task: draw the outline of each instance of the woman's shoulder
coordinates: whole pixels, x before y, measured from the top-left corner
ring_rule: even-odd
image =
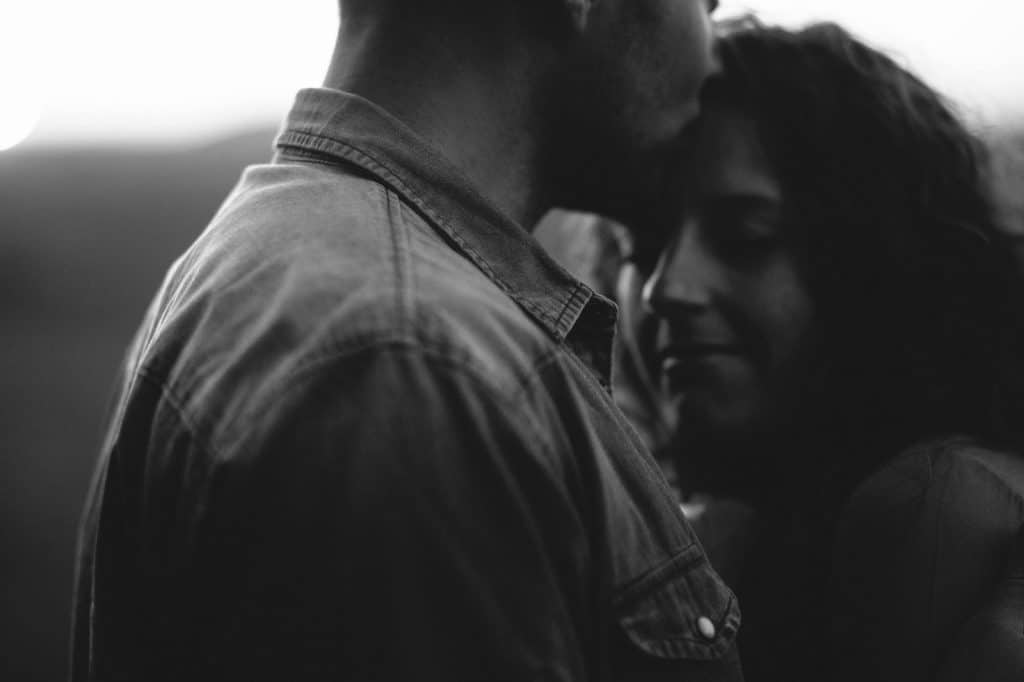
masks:
[[[977,574],[976,579],[997,569],[1012,538],[1024,522],[1024,456],[1014,452],[989,447],[970,437],[951,436],[918,443],[904,451],[863,482],[847,500],[838,519],[837,548],[840,552],[856,547],[876,546],[881,551],[901,556],[908,562],[931,566],[930,571]],[[963,584],[964,574],[951,582]]]
[[[851,502],[863,501],[873,504],[909,502],[931,496],[938,496],[947,500],[959,493],[990,491],[1006,503],[1024,505],[1024,455],[1008,450],[989,447],[969,436],[952,435],[919,442],[904,450],[864,481],[853,494]]]
[[[902,452],[866,480],[848,500],[839,518],[834,543],[833,565],[836,611],[834,627],[839,642],[847,642],[857,656],[874,656],[892,663],[893,679],[914,679],[912,672],[930,669],[966,619],[981,606],[1002,572],[1015,535],[1024,522],[1024,458],[1012,452],[987,447],[970,438],[956,436],[918,443]]]

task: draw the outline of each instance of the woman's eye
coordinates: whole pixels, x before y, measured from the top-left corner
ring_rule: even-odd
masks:
[[[755,223],[739,225],[732,231],[730,236],[731,240],[739,243],[758,244],[772,244],[779,241],[779,236],[775,230]]]
[[[746,259],[755,257],[773,252],[782,245],[782,237],[773,224],[761,221],[747,219],[747,220],[732,220],[718,223],[712,227],[712,242],[723,258]]]

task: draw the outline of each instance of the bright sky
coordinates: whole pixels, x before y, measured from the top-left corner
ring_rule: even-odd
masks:
[[[207,139],[247,125],[274,123],[284,114],[296,89],[321,83],[336,29],[336,0],[177,0],[163,3],[150,0],[0,0],[0,149],[11,146],[27,135],[29,143],[99,142],[143,140],[176,143]],[[751,8],[767,20],[793,25],[817,19],[837,20],[875,45],[889,51],[959,102],[970,119],[986,125],[1024,118],[1024,0],[722,0],[722,12]]]

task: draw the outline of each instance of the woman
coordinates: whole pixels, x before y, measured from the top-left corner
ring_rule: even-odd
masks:
[[[993,217],[981,147],[933,90],[891,60],[832,24],[791,31],[747,25],[729,32],[721,40],[722,75],[708,85],[685,179],[681,222],[665,244],[638,244],[635,262],[650,273],[643,297],[660,321],[653,348],[677,414],[676,439],[670,446],[688,490],[717,498],[697,524],[714,529],[706,542],[713,562],[733,582],[745,615],[739,643],[749,680],[838,679],[915,681],[935,678],[950,666],[947,656],[969,615],[980,608],[1004,563],[1013,535],[1024,521],[1024,459],[1015,455],[1022,447],[1021,291],[1012,256]],[[754,510],[742,542],[734,542],[741,524],[716,520],[718,511],[738,507]]]

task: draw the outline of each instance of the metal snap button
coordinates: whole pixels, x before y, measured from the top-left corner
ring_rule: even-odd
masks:
[[[712,621],[708,617],[703,617],[698,618],[697,623],[698,630],[702,636],[708,639],[713,639],[716,634],[716,629]]]

